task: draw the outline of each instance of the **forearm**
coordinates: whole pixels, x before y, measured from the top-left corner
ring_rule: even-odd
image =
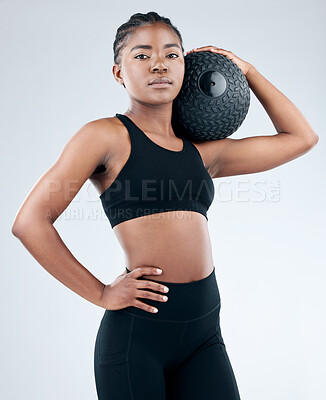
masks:
[[[298,108],[281,92],[264,77],[260,74],[256,68],[253,65],[246,77],[250,87],[266,111],[278,133],[283,132],[297,136],[301,140],[307,141],[309,143],[314,143],[318,140],[318,136],[314,131]]]
[[[94,304],[102,307],[101,300],[101,296],[105,285],[101,282],[84,267],[71,253],[62,240],[57,231],[50,222],[40,221],[41,222],[31,224],[27,228],[23,228],[19,234],[15,235],[22,243],[36,260],[43,266],[45,270],[67,287],[85,299]]]

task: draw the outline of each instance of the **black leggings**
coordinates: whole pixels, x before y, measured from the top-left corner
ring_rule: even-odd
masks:
[[[220,324],[220,298],[214,269],[210,275],[200,280],[187,283],[161,282],[169,288],[167,303],[150,299],[138,298],[142,301],[159,309],[156,314],[132,306],[117,310],[105,310],[96,338],[94,362],[96,387],[98,400],[239,400],[240,396],[235,378],[221,333]],[[147,279],[145,275],[137,279]]]

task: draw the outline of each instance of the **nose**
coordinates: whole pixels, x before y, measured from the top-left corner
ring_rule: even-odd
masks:
[[[166,72],[167,71],[167,67],[163,65],[157,65],[153,67],[152,66],[152,71],[155,72],[159,71],[160,72],[164,72],[162,71]]]
[[[161,58],[158,58],[156,62],[153,65],[151,69],[155,72],[160,71],[160,72],[163,71],[167,71],[167,67],[166,66]]]

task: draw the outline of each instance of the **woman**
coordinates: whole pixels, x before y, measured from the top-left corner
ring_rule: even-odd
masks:
[[[181,35],[168,19],[151,12],[132,16],[127,23],[119,27],[114,44],[114,79],[124,86],[130,98],[130,105],[126,113],[86,123],[70,140],[56,162],[37,183],[19,210],[12,231],[46,270],[66,286],[87,300],[105,309],[96,340],[94,362],[97,393],[100,400],[149,399],[208,399],[233,400],[240,399],[239,391],[222,336],[219,321],[220,299],[207,224],[207,211],[214,198],[214,178],[264,171],[281,165],[306,153],[318,142],[318,137],[295,105],[258,72],[253,65],[235,56],[232,52],[211,46],[206,46],[191,51],[210,51],[222,54],[236,63],[244,73],[250,86],[270,117],[278,133],[270,136],[215,140],[196,143],[177,137],[171,126],[172,104],[182,85],[185,68]],[[54,221],[66,208],[87,179],[91,180],[98,189],[104,210],[125,253],[127,268],[110,284],[103,284],[75,259],[63,242],[53,226]],[[49,182],[63,185],[49,196]],[[69,190],[63,189],[69,181]]]

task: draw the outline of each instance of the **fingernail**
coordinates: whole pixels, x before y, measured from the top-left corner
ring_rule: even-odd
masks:
[[[160,273],[163,271],[160,269],[156,269],[157,272]]]

